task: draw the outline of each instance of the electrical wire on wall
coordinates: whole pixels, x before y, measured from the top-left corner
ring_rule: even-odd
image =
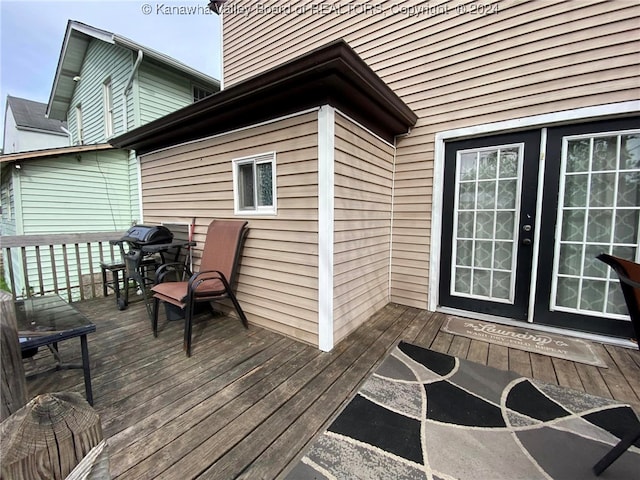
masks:
[[[102,176],[105,188],[107,201],[113,224],[114,230],[118,230],[117,222],[115,216],[114,208],[111,200],[110,193],[109,183],[107,177],[102,169],[99,159],[98,152],[94,152],[96,165],[100,174]]]

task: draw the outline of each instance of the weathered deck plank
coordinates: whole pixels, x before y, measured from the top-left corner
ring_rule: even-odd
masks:
[[[585,389],[579,376],[574,362],[563,359],[553,357],[551,360],[558,380],[558,384],[561,386],[573,389],[579,391],[584,391]]]
[[[558,382],[551,358],[540,354],[530,353],[531,367],[533,378],[544,382],[557,385]]]
[[[205,473],[206,478],[234,478],[242,473],[247,478],[274,478],[286,466],[280,464],[272,457],[265,455],[259,462],[255,461],[247,468],[241,468],[242,460],[256,455],[256,440],[266,446],[276,438],[287,443],[291,447],[296,435],[295,430],[300,430],[299,439],[307,439],[304,443],[298,445],[297,449],[301,451],[313,436],[313,430],[318,431],[326,425],[345,402],[356,390],[369,370],[371,364],[377,364],[384,356],[390,346],[396,343],[406,326],[412,322],[411,316],[398,318],[390,327],[382,331],[378,328],[370,330],[374,334],[360,337],[359,344],[361,348],[357,353],[354,345],[340,356],[349,355],[354,357],[350,366],[343,373],[335,370],[342,370],[337,359],[333,364],[333,372],[329,373],[326,369],[317,375],[312,374],[311,380],[316,381],[316,388],[322,389],[326,386],[324,400],[310,398],[308,393],[291,399],[247,437],[230,453],[212,465]],[[390,320],[401,311],[391,312]],[[277,452],[285,445],[281,445],[271,451]]]
[[[469,349],[467,359],[476,363],[486,365],[488,357],[489,349],[489,343],[476,340],[472,340]]]
[[[530,356],[529,352],[521,350],[509,348],[508,351],[508,369],[526,377],[532,378],[533,376]]]
[[[390,304],[328,353],[257,327],[245,330],[236,319],[203,317],[194,327],[194,352],[190,359],[182,351],[182,322],[163,323],[158,338],[154,338],[142,303],[136,301],[125,311],[119,312],[110,297],[78,303],[78,308],[93,319],[98,331],[89,337],[95,403],[109,447],[113,479],[188,478],[219,478],[270,479],[282,476],[310,442],[337,414],[372,370],[398,341],[402,340],[497,368],[510,369],[534,378],[626,402],[640,411],[640,353],[619,347],[596,346],[610,368],[605,369],[511,349],[441,332],[446,315],[398,305]],[[28,379],[29,396],[48,391],[70,390],[84,392],[81,370],[67,370]],[[80,361],[78,342],[60,343],[60,352],[68,361]],[[51,363],[50,353],[43,351],[25,364],[29,369]]]
[[[596,367],[591,365],[576,363],[575,366],[586,392],[592,393],[603,397],[612,398],[611,393],[602,377],[600,370]]]
[[[489,350],[487,362],[487,365],[496,368],[503,370],[509,370],[509,350],[507,347],[491,343],[489,346]]]

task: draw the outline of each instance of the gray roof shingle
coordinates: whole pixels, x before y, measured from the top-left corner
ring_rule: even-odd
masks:
[[[60,127],[67,128],[67,123],[59,120],[45,118],[47,104],[11,96],[7,96],[7,102],[8,106],[11,110],[16,123],[17,127],[27,128],[51,132],[53,133],[64,134],[64,132]]]

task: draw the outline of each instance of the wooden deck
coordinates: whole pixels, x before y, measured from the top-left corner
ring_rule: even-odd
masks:
[[[108,438],[112,477],[118,479],[257,478],[272,479],[282,475],[310,441],[331,419],[390,348],[400,339],[498,368],[510,369],[530,377],[630,403],[640,413],[640,351],[596,345],[610,368],[599,368],[475,341],[441,332],[444,315],[392,304],[384,308],[331,352],[327,353],[255,326],[245,331],[238,320],[221,317],[194,325],[193,357],[187,359],[182,350],[182,322],[162,322],[159,338],[154,338],[142,304],[138,301],[122,312],[116,309],[113,297],[75,304],[97,324],[97,332],[89,336],[95,408],[101,416],[104,434]],[[68,370],[35,376],[28,381],[30,394],[67,390],[83,393],[82,370]],[[59,346],[65,360],[79,359],[79,342],[67,341]],[[45,350],[25,364],[28,370],[52,359]]]

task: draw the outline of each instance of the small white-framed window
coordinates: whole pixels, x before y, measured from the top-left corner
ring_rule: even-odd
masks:
[[[113,129],[114,125],[113,112],[113,102],[112,85],[110,77],[104,82],[103,87],[103,106],[104,110],[105,130],[105,137],[110,138],[114,133]]]
[[[76,117],[77,140],[76,143],[78,145],[83,145],[84,143],[83,119],[82,114],[82,109],[81,104],[77,104],[75,109]]]
[[[277,210],[276,187],[276,156],[275,151],[247,157],[233,159],[234,210],[236,215],[254,214],[275,215]]]

